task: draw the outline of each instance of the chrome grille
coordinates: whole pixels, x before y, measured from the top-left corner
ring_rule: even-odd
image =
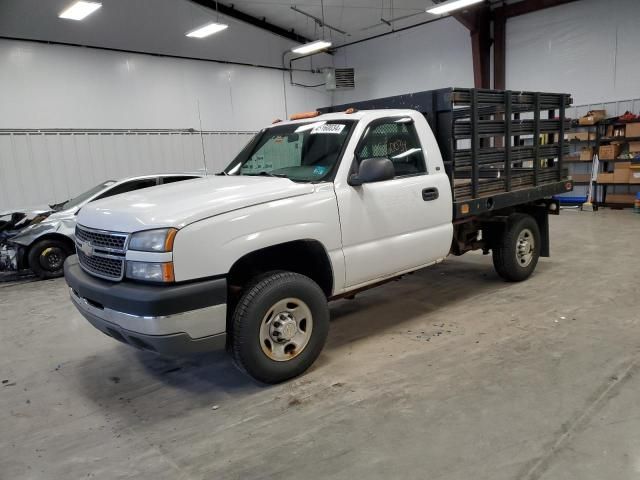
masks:
[[[94,247],[101,247],[115,250],[124,251],[127,235],[122,233],[101,232],[87,229],[76,225],[76,237],[83,242],[88,242]]]
[[[103,257],[95,254],[90,257],[86,255],[79,249],[77,251],[79,260],[82,267],[89,272],[104,278],[116,280],[120,280],[123,276],[124,257],[121,259]]]
[[[109,280],[117,281],[122,279],[124,275],[125,258],[128,234],[117,232],[110,232],[91,229],[77,225],[76,228],[76,249],[81,267],[90,274]]]

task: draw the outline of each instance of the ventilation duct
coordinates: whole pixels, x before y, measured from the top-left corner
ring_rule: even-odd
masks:
[[[336,90],[351,89],[355,88],[355,73],[354,68],[325,68],[323,71],[325,79],[326,90]]]

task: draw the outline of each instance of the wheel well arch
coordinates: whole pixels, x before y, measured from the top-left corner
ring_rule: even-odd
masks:
[[[75,244],[73,240],[69,237],[63,234],[57,233],[48,233],[34,239],[25,249],[25,255],[28,255],[34,245],[44,240],[55,240],[63,242],[68,246],[71,253],[75,253]]]
[[[334,284],[333,271],[327,251],[322,243],[316,240],[308,239],[301,239],[282,243],[259,249],[244,255],[235,262],[230,269],[227,280],[230,290],[237,290],[245,285],[253,278],[263,273],[274,270],[286,270],[306,275],[318,284],[328,298],[332,294]]]

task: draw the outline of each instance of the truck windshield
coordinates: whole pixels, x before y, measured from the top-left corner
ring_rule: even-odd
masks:
[[[353,120],[336,120],[293,124],[270,127],[257,134],[254,138],[227,168],[223,173],[230,175],[274,176],[288,178],[293,181],[312,182],[320,181],[330,176],[336,167],[347,139],[355,123]]]

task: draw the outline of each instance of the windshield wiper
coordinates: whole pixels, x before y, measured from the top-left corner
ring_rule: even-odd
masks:
[[[266,176],[280,178],[288,178],[286,174],[275,174],[270,172],[264,171],[262,171],[256,174],[246,174],[244,175],[251,176]]]

